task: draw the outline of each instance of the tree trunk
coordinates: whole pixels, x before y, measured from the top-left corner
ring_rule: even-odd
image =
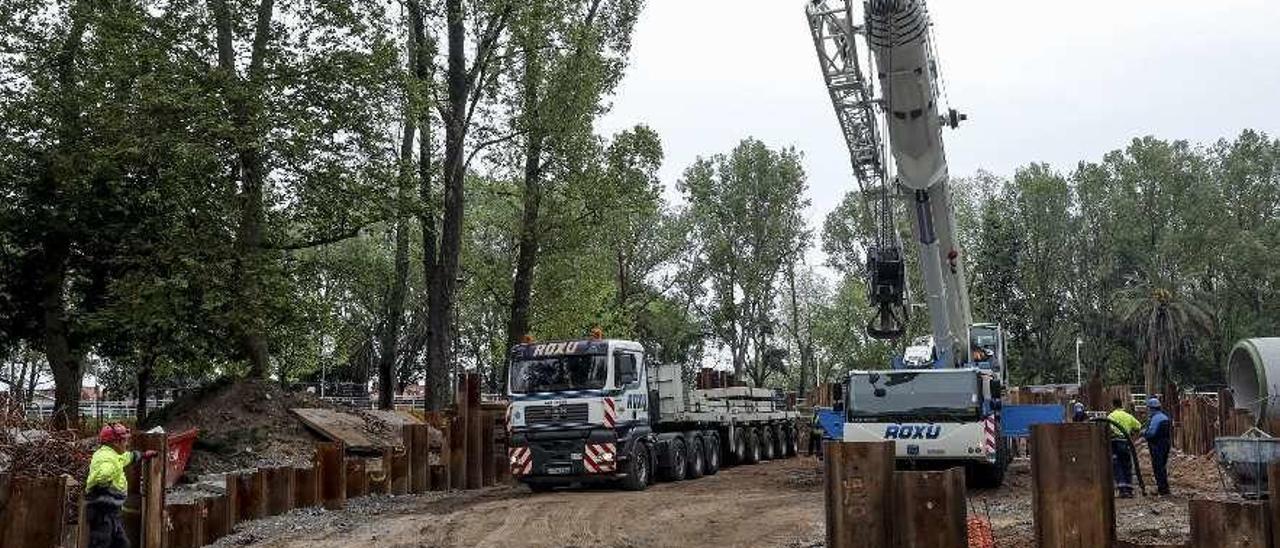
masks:
[[[424,103],[419,114],[420,133],[418,154],[419,208],[418,219],[421,231],[422,245],[422,262],[424,286],[429,292],[436,286],[436,271],[438,230],[436,224],[432,183],[432,151],[433,135],[431,93],[423,96]],[[418,41],[414,75],[420,84],[427,85],[432,81],[432,60],[435,54],[434,44],[425,33],[424,19],[420,0],[408,0],[408,8],[412,26]],[[440,403],[436,396],[446,390],[446,378],[428,364],[427,370],[424,374],[424,408],[430,410],[439,409]],[[428,301],[417,306],[418,313],[425,317],[421,320],[426,326],[427,347],[432,331]]]
[[[71,25],[57,57],[57,76],[62,95],[59,99],[59,140],[43,173],[42,189],[56,206],[47,222],[50,227],[42,243],[44,252],[43,271],[40,282],[43,347],[55,382],[54,428],[74,428],[79,422],[79,407],[82,378],[82,357],[71,341],[71,327],[67,324],[65,294],[71,250],[71,234],[66,206],[57,201],[76,163],[70,156],[77,154],[82,135],[75,66],[81,51],[90,8],[86,2],[76,2],[70,9]]]
[[[239,292],[232,326],[250,366],[251,377],[265,378],[269,370],[269,353],[266,335],[264,331],[261,304],[264,299],[261,280],[265,259],[262,252],[263,235],[265,167],[260,142],[252,123],[259,115],[251,96],[259,93],[258,85],[262,80],[266,46],[273,12],[273,0],[262,0],[258,7],[247,83],[236,74],[233,38],[233,18],[225,0],[210,0],[210,7],[215,19],[218,56],[218,70],[222,72],[224,99],[228,104],[237,133],[233,143],[237,159],[232,173],[241,182],[238,194],[239,216],[235,243]]]
[[[804,359],[804,355],[803,346],[800,337],[800,332],[798,300],[796,293],[795,273],[794,262],[788,262],[787,273],[787,278],[790,295],[791,319],[791,327],[792,337],[796,347],[797,351],[800,355],[800,369],[798,383],[798,397],[803,397],[806,391],[806,387],[808,382],[807,375],[807,369]]]
[[[463,189],[465,173],[464,145],[469,87],[465,55],[465,43],[466,33],[462,0],[446,0],[446,10],[448,45],[447,104],[445,119],[445,143],[443,203],[444,215],[441,228],[440,248],[434,267],[434,279],[429,294],[429,327],[428,353],[429,375],[435,378],[447,378],[447,372],[454,360],[452,345],[453,338],[451,317],[454,305],[454,295],[460,258],[464,200]],[[448,399],[447,383],[436,382],[428,392],[427,405],[433,410],[439,410]]]
[[[528,134],[525,145],[523,192],[523,208],[516,266],[513,283],[513,293],[507,335],[507,348],[516,345],[529,330],[529,319],[532,291],[539,250],[539,229],[538,224],[542,194],[541,181],[543,148],[545,135],[539,114],[540,86],[543,77],[541,58],[538,45],[525,43],[524,51],[523,98],[523,118]],[[501,382],[505,387],[505,379]]]
[[[379,363],[379,408],[386,410],[394,410],[394,393],[397,385],[395,371],[398,355],[398,345],[404,310],[404,302],[407,291],[409,263],[409,221],[414,180],[413,163],[413,146],[416,130],[415,100],[409,95],[406,100],[404,124],[400,152],[400,170],[397,193],[397,213],[394,225],[395,234],[394,279],[387,298],[386,315],[381,336]],[[412,11],[406,48],[408,71],[413,72],[417,70],[418,42],[417,34],[421,25],[414,25]]]
[[[1145,392],[1148,396],[1156,393],[1157,381],[1157,364],[1158,356],[1154,349],[1148,349],[1144,366],[1144,381]]]
[[[154,369],[154,358],[146,358],[145,363],[141,364],[137,377],[136,398],[137,396],[136,409],[136,420],[139,425],[144,424],[148,413],[148,397]]]
[[[394,408],[395,368],[398,356],[398,343],[404,311],[404,301],[407,290],[409,263],[409,222],[408,217],[409,197],[413,176],[411,172],[412,154],[412,144],[415,130],[412,118],[406,118],[401,152],[402,160],[398,205],[399,212],[395,224],[395,236],[394,279],[387,298],[386,315],[380,339],[379,373],[379,408],[389,410]]]

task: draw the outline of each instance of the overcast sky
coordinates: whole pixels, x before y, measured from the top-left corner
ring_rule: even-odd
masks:
[[[1029,162],[1047,162],[1065,172],[1082,159],[1094,160],[1142,135],[1207,142],[1253,127],[1280,136],[1280,0],[1019,0],[934,0],[929,2],[950,106],[971,116],[959,130],[944,133],[952,176],[968,176],[980,168],[1006,175]],[[812,203],[810,225],[816,227],[840,196],[854,185],[846,151],[817,64],[804,13],[804,0],[649,0],[634,36],[631,64],[610,113],[597,127],[605,135],[641,122],[654,128],[662,137],[666,154],[662,175],[672,197],[679,175],[697,156],[729,151],[742,137],[753,136],[772,146],[793,146],[804,153]]]

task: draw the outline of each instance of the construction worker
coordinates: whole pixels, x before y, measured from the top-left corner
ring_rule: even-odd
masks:
[[[1076,402],[1072,405],[1073,409],[1072,422],[1084,422],[1088,420],[1088,416],[1084,404],[1080,402]]]
[[[809,445],[808,451],[810,456],[817,456],[821,458],[823,438],[823,429],[819,420],[818,412],[815,408],[810,424]]]
[[[1108,417],[1111,423],[1111,444],[1114,475],[1120,498],[1133,498],[1132,477],[1132,456],[1129,450],[1132,436],[1141,430],[1141,423],[1131,414],[1124,410],[1122,399],[1116,398],[1112,400],[1113,408]]]
[[[155,451],[140,452],[126,450],[131,433],[128,428],[119,424],[110,424],[102,427],[99,434],[100,447],[93,453],[85,485],[86,521],[90,527],[89,548],[129,548],[130,544],[125,534],[121,513],[128,489],[125,468],[141,460],[148,460],[157,455]]]
[[[1147,405],[1150,418],[1147,426],[1142,433],[1147,442],[1152,464],[1152,468],[1160,495],[1169,495],[1167,464],[1171,448],[1172,420],[1163,412],[1159,398],[1152,397],[1147,400]]]

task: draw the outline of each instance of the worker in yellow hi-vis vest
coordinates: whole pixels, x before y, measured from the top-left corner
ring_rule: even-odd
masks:
[[[155,451],[140,452],[127,450],[130,433],[127,427],[119,424],[104,425],[99,434],[100,446],[92,456],[88,476],[85,483],[86,523],[90,525],[89,548],[129,548],[130,544],[125,534],[121,513],[128,489],[125,468],[141,460],[151,459],[156,455]]]
[[[1141,423],[1131,414],[1125,410],[1121,399],[1116,398],[1112,401],[1113,409],[1109,415],[1111,435],[1111,445],[1115,482],[1121,498],[1133,498],[1132,475],[1132,457],[1130,450],[1132,436],[1139,432],[1142,427]]]

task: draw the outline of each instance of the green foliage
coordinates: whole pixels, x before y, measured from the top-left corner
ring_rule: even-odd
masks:
[[[1225,354],[1239,337],[1274,336],[1280,309],[1274,306],[1280,260],[1274,251],[1280,229],[1280,142],[1253,131],[1245,131],[1233,141],[1223,140],[1206,149],[1150,137],[1134,140],[1127,148],[1106,154],[1100,163],[1083,162],[1068,178],[1038,164],[1019,170],[1013,180],[995,183],[996,192],[961,193],[972,202],[975,195],[989,195],[963,207],[980,210],[980,223],[969,237],[975,317],[1001,322],[1009,328],[1015,380],[1019,382],[1074,382],[1074,346],[1077,336],[1082,340],[1081,359],[1085,371],[1101,370],[1108,382],[1155,383],[1167,378],[1187,384],[1222,385]]]
[[[706,312],[707,320],[717,341],[730,351],[735,375],[749,374],[757,386],[765,383],[770,371],[764,359],[767,337],[774,333],[772,316],[777,278],[786,264],[802,254],[810,242],[802,214],[809,201],[803,197],[807,186],[799,155],[794,149],[771,150],[759,141],[747,138],[729,154],[699,159],[687,169],[678,186],[688,202],[698,249],[697,270],[702,273],[711,293]]]

